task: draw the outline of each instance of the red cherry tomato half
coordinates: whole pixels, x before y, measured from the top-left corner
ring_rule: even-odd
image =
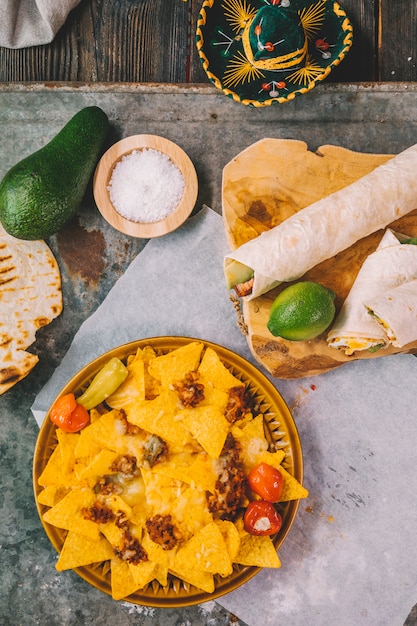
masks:
[[[264,462],[262,462],[251,470],[248,476],[248,483],[251,489],[263,499],[269,502],[278,502],[281,496],[283,489],[283,477],[280,471],[272,466]]]
[[[244,515],[244,527],[247,532],[253,535],[271,535],[277,533],[281,529],[282,523],[282,517],[271,503],[263,500],[256,500],[249,503]]]
[[[51,421],[64,431],[67,432],[77,432],[84,428],[88,423],[90,418],[87,410],[76,401],[74,394],[70,393],[62,396],[56,400],[50,411],[50,417]]]

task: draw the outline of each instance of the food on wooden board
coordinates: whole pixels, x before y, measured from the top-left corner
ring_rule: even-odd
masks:
[[[365,300],[365,306],[378,324],[382,327],[389,341],[393,346],[401,348],[412,342],[416,341],[417,337],[417,278],[400,285],[370,300]]]
[[[301,277],[310,269],[349,247],[360,239],[384,227],[417,207],[417,145],[413,145],[358,180],[301,210],[277,226],[252,239],[226,255],[224,261],[224,271],[228,288],[235,288],[239,296],[251,299],[263,294],[283,282],[289,282]]]
[[[34,343],[36,331],[41,327],[49,323],[62,312],[62,297],[60,272],[56,260],[47,244],[43,241],[25,241],[11,237],[0,225],[0,394],[2,394],[26,376],[39,361],[38,356],[25,350]]]
[[[377,350],[392,344],[399,347],[417,339],[416,309],[417,305],[415,291],[406,288],[417,276],[417,246],[404,244],[409,238],[387,229],[377,249],[366,258],[338,315],[327,337],[328,346],[346,351],[347,356],[356,352],[366,350]],[[381,323],[377,323],[376,316],[381,322],[388,313],[390,321],[386,323],[390,330]],[[375,314],[369,314],[370,308]]]
[[[97,162],[108,128],[108,117],[99,107],[91,106],[83,109],[76,113],[55,137],[43,147],[14,165],[6,174],[0,184],[0,221],[7,232],[17,238],[28,240],[44,239],[58,231],[78,210]]]
[[[310,281],[302,281],[289,286],[281,292],[274,301],[271,307],[267,326],[272,335],[295,341],[303,341],[315,338],[326,330],[333,321],[335,314],[335,293],[331,290],[318,283]]]

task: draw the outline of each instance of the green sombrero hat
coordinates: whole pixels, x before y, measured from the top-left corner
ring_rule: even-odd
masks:
[[[341,62],[352,45],[353,33],[351,22],[339,4],[333,0],[205,0],[199,14],[196,37],[197,49],[207,76],[224,93],[239,103],[259,107],[287,101],[314,88],[318,81],[325,79],[334,67]]]

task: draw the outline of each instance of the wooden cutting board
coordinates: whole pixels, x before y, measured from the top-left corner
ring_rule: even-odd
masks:
[[[275,226],[301,209],[357,180],[388,160],[392,155],[370,154],[355,152],[337,146],[325,145],[313,153],[304,142],[295,140],[264,139],[247,148],[226,165],[223,171],[222,190],[223,216],[229,247],[234,249],[263,232]],[[372,353],[365,351],[349,357],[337,349],[328,347],[325,333],[310,341],[292,342],[271,335],[266,326],[272,302],[281,290],[288,286],[288,282],[258,298],[240,303],[241,312],[239,316],[240,326],[246,334],[249,346],[254,356],[274,377],[288,379],[317,375],[357,359],[377,358],[397,353],[417,353],[417,341],[401,349],[391,347]],[[365,258],[375,250],[384,231],[377,231],[344,251],[311,269],[300,280],[316,281],[332,289],[336,294],[336,307],[338,311],[347,295]],[[417,236],[417,209],[390,225],[393,229],[410,236]]]

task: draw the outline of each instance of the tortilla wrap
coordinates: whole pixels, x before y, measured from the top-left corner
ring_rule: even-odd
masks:
[[[367,257],[361,268],[341,309],[327,336],[328,346],[344,350],[348,356],[358,351],[387,346],[391,343],[383,326],[379,324],[366,308],[365,303],[370,304],[377,298],[394,290],[398,287],[417,278],[417,246],[400,243],[408,238],[389,229],[385,233],[377,249]]]
[[[38,356],[25,351],[35,340],[36,330],[49,323],[62,312],[62,303],[61,277],[57,262],[50,249],[44,241],[29,241],[17,239],[11,236],[0,225],[0,395],[18,382],[30,372],[39,360]]]
[[[417,340],[417,278],[416,278],[380,295],[365,301],[365,306],[377,323],[381,325],[389,340],[393,346],[401,348],[406,345]]]
[[[238,276],[246,275],[245,281],[253,274],[252,292],[244,298],[251,299],[263,294],[281,283],[296,280],[319,263],[334,256],[370,234],[387,226],[402,216],[417,208],[417,144],[395,156],[360,179],[299,211],[275,227],[262,233],[225,256],[224,263],[224,273],[228,287],[232,288],[236,283],[236,269]]]

